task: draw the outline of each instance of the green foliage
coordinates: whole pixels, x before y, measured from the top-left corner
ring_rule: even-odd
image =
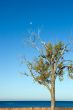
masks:
[[[37,62],[33,63],[33,70],[36,72],[37,76],[36,74],[35,78],[37,82],[42,81],[46,81],[50,76],[48,68],[49,68],[48,63],[46,63],[42,57],[40,57]]]
[[[54,61],[56,61],[54,62],[58,61],[59,57],[60,57],[62,52],[64,48],[64,43],[62,42],[60,42],[54,45],[50,43],[46,44],[46,58],[50,61],[48,62]],[[44,58],[45,58],[45,57],[44,56]]]
[[[46,46],[46,57],[49,61],[52,57],[52,56],[53,52],[52,54],[53,50],[52,51],[53,47],[51,43],[48,43]]]
[[[63,62],[61,62],[58,64],[58,68],[60,68],[60,70],[63,66]]]
[[[34,70],[37,72],[42,72],[48,69],[46,65],[44,63],[43,58],[40,57],[38,61],[36,62],[38,63],[34,63],[36,64],[32,66],[34,66]]]
[[[70,64],[68,67],[68,71],[69,73],[73,73],[73,64]]]
[[[73,64],[72,63],[68,66],[68,70],[69,76],[72,80],[73,78]]]
[[[54,48],[57,52],[63,49],[64,43],[62,42],[57,43],[55,46],[54,44]]]
[[[60,56],[62,51],[64,48],[64,43],[62,42],[57,43],[59,44],[54,45],[54,54],[56,62],[57,60]]]
[[[54,68],[54,72],[55,80],[58,76],[61,82],[62,81],[64,76],[64,69],[68,70],[69,75],[72,79],[73,77],[72,75],[73,71],[73,64],[71,64],[69,65],[64,63],[64,59],[63,57],[65,56],[63,56],[66,52],[67,49],[66,48],[65,44],[62,42],[58,42],[57,44],[53,45],[52,43],[48,43],[45,45],[45,49],[46,53],[43,55],[39,55],[41,56],[36,58],[39,60],[32,62],[33,63],[28,62],[28,67],[30,71],[31,75],[35,81],[36,81],[41,84],[47,83],[47,84],[51,82],[51,77],[53,73],[52,69],[53,70]]]

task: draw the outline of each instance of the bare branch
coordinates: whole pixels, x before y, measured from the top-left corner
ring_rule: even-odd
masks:
[[[51,94],[51,88],[47,83],[43,82],[42,84],[46,87],[47,87],[47,88],[50,92]]]
[[[73,68],[72,66],[64,66],[60,69],[63,69],[68,68],[66,69],[70,68]]]
[[[21,75],[26,76],[30,76],[25,72],[20,72]]]
[[[36,43],[36,40],[40,40],[40,38],[35,32],[31,32],[31,33],[28,38],[27,41],[28,45],[29,44],[34,48],[41,54],[43,54],[43,50],[38,47]]]
[[[62,60],[65,62],[73,62],[72,60]]]
[[[73,52],[73,49],[67,49],[66,52]]]

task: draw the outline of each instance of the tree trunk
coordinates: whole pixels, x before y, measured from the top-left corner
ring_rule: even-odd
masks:
[[[53,73],[51,81],[51,110],[55,110],[55,77]]]

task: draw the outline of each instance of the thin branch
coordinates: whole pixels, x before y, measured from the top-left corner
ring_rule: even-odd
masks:
[[[73,67],[71,66],[64,66],[60,69],[68,68],[72,68],[73,70]]]
[[[73,52],[73,50],[71,49],[67,49],[66,52]]]
[[[32,32],[27,40],[27,43],[31,44],[32,48],[33,46],[41,55],[43,52],[43,50],[38,47],[35,42],[36,38],[39,40],[40,39],[38,35],[36,33]],[[33,37],[35,39],[32,39],[32,35]]]
[[[47,87],[51,94],[51,88],[50,87],[47,83],[43,82],[42,84]]]
[[[28,74],[24,72],[25,73],[21,72],[19,73],[24,76],[30,76]]]
[[[65,62],[73,62],[72,60],[62,60]]]

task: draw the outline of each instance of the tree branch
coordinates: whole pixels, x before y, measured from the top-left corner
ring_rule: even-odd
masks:
[[[47,83],[43,82],[42,84],[47,87],[51,94],[51,88],[50,87]]]
[[[62,60],[65,62],[73,62],[72,60]]]

